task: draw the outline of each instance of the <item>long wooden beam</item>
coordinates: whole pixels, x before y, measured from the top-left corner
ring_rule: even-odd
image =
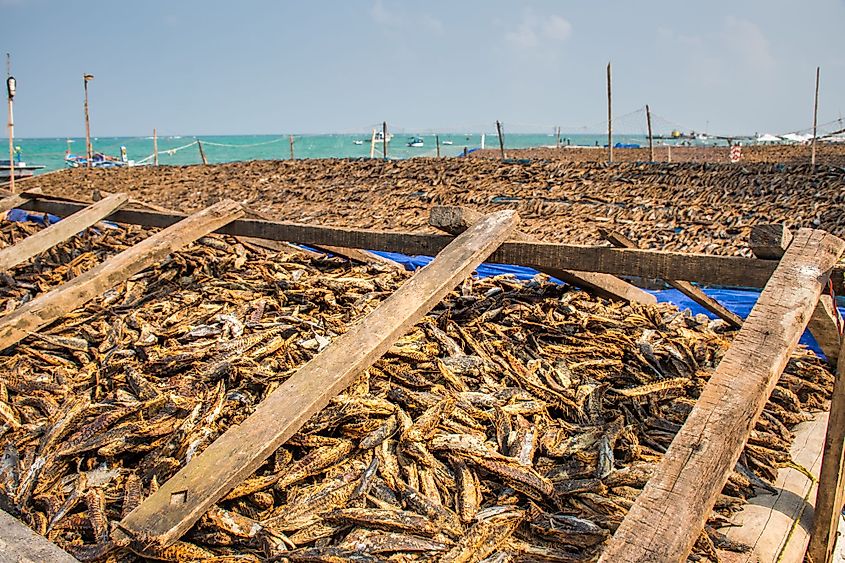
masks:
[[[829,563],[833,560],[840,516],[844,504],[843,499],[845,483],[845,360],[837,366],[830,408],[816,498],[812,530],[807,552],[808,560],[814,563]],[[845,353],[840,348],[840,357]]]
[[[695,406],[644,489],[609,542],[600,560],[605,563],[654,562],[685,562],[752,430],[810,317],[834,264],[845,249],[845,242],[822,231],[802,229],[797,234],[724,357],[704,388]]]
[[[40,562],[63,563],[80,563],[75,558],[4,511],[0,509],[0,563],[29,563]]]
[[[489,215],[455,239],[428,265],[420,270],[374,310],[301,368],[263,401],[245,421],[229,429],[122,520],[115,534],[119,540],[125,536],[164,545],[174,542],[215,503],[259,467],[281,445],[304,425],[311,416],[322,409],[362,371],[371,365],[398,339],[479,265],[510,233],[519,220],[514,211],[504,211]]]
[[[840,327],[843,322],[832,296],[827,294],[822,294],[808,324],[808,329],[814,338],[832,366],[836,367],[840,351]],[[764,224],[753,226],[750,236],[749,245],[754,255],[759,258],[770,259],[781,259],[793,238],[791,231],[784,224]]]
[[[716,300],[707,295],[704,291],[687,281],[670,279],[666,279],[665,282],[704,308],[717,316],[736,329],[742,327],[742,319],[736,314],[726,308]],[[603,237],[616,247],[634,249],[639,248],[637,244],[620,233],[601,228],[600,227],[599,231]]]
[[[37,188],[27,192],[30,197],[26,197],[20,194],[12,194],[0,199],[0,213],[4,213],[12,209],[27,203],[32,196],[41,194],[41,188]]]
[[[487,262],[567,269],[655,279],[682,279],[715,285],[739,287],[763,287],[777,265],[776,261],[740,257],[682,253],[651,250],[640,250],[546,243],[505,242],[488,258]],[[311,246],[335,246],[433,256],[447,245],[454,237],[433,234],[389,232],[242,219],[218,229],[217,233],[299,243]],[[156,227],[166,227],[182,219],[185,215],[160,213],[136,209],[123,209],[112,214],[109,219],[116,222]],[[64,202],[38,196],[27,203],[23,208],[65,216],[81,208],[83,204]],[[838,292],[843,289],[843,269],[835,269],[831,277]]]
[[[199,212],[155,234],[87,271],[68,282],[46,293],[39,296],[0,319],[0,351],[24,339],[30,333],[56,320],[105,291],[164,258],[168,254],[221,227],[244,213],[240,205],[231,201],[222,201]]]
[[[3,272],[51,248],[93,225],[124,205],[129,199],[126,194],[114,194],[89,206],[9,247],[0,250],[0,272]]]
[[[647,304],[653,304],[657,301],[654,296],[614,276],[608,274],[589,272],[580,272],[539,266],[537,270],[574,286],[593,291],[597,295],[610,299]],[[453,235],[457,235],[479,220],[482,214],[469,208],[458,206],[435,206],[430,210],[429,224],[434,227]],[[531,236],[517,230],[511,238],[516,241],[531,242],[535,240]]]

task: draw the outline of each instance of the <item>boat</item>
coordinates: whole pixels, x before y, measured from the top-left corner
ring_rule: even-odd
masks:
[[[384,134],[382,131],[374,130],[372,138],[372,142],[377,144],[384,142]],[[388,132],[387,139],[388,144],[392,139],[393,135]]]
[[[363,145],[364,141],[362,140],[357,139],[352,142],[356,145]]]
[[[17,180],[32,176],[37,171],[46,167],[43,165],[28,165],[24,162],[19,161],[15,161],[13,166],[10,166],[10,162],[7,158],[6,160],[0,160],[0,181],[8,181],[14,172],[14,179]]]
[[[72,168],[84,167],[99,168],[114,168],[134,165],[134,161],[129,161],[127,158],[126,148],[121,146],[121,157],[116,157],[102,153],[94,153],[89,164],[87,157],[83,155],[75,155],[68,149],[65,155],[65,163],[67,167]]]
[[[423,138],[415,136],[408,139],[407,146],[410,147],[418,148],[424,146],[424,142]]]
[[[445,140],[441,143],[444,145],[453,145],[453,141],[449,140]]]

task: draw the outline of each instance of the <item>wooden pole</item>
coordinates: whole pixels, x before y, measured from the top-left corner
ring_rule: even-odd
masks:
[[[561,146],[561,127],[557,125],[556,132],[556,147],[559,149]]]
[[[610,61],[607,65],[607,94],[608,124],[607,128],[608,134],[608,163],[613,163],[612,125],[612,104],[611,89],[611,65]]]
[[[650,162],[654,162],[654,151],[652,130],[651,117],[649,106],[648,103],[645,107],[646,111],[647,122],[648,134],[649,152],[650,156]]]
[[[159,162],[158,161],[158,155],[157,136],[157,132],[156,128],[154,128],[153,133],[153,162],[155,166],[158,166]]]
[[[87,166],[90,168],[92,164],[93,149],[91,144],[89,112],[88,93],[88,81],[93,79],[93,75],[87,74],[83,74],[84,90],[84,112],[86,132],[86,152]]]
[[[817,127],[818,104],[819,94],[820,67],[817,67],[816,73],[814,101],[813,124],[813,135],[811,149],[811,164],[816,165],[816,149]]]
[[[684,562],[700,534],[724,485],[735,465],[757,420],[800,338],[833,268],[845,248],[845,242],[823,231],[802,229],[797,233],[745,322],[702,391],[695,405],[644,488],[607,545],[600,559],[601,563],[653,563]]]
[[[291,133],[289,136],[290,159],[291,160],[295,160],[294,145],[294,137]]]
[[[376,129],[374,128],[373,127],[371,136],[370,157],[371,159],[374,158],[375,150],[375,145]]]
[[[202,144],[201,140],[198,139],[197,142],[199,153],[201,158],[202,164],[207,165],[208,163]]]
[[[7,86],[8,108],[8,123],[9,145],[9,157],[10,177],[9,182],[11,194],[15,194],[15,173],[14,150],[14,130],[13,101],[14,93],[12,90],[14,80],[11,75],[11,63],[10,54],[7,52]]]
[[[387,160],[388,152],[388,133],[386,121],[383,121],[383,159]]]
[[[672,162],[671,145],[667,144],[667,162],[670,163]]]
[[[845,360],[837,365],[826,435],[815,505],[812,531],[807,552],[808,560],[814,563],[830,563],[833,559],[833,551],[835,546],[840,515],[843,505],[843,470],[845,470]],[[839,355],[843,357],[845,350],[840,349]]]
[[[267,458],[301,428],[311,416],[319,411],[383,354],[505,240],[518,222],[518,216],[511,210],[491,214],[456,238],[425,267],[420,270],[358,323],[336,338],[320,353],[302,367],[262,401],[246,420],[231,427],[139,505],[120,522],[113,535],[119,541],[126,535],[166,547],[177,540],[216,502],[262,465]]]
[[[436,155],[439,159],[441,155],[440,150],[440,144],[439,135],[435,134],[436,150]]]
[[[502,160],[506,159],[506,155],[504,145],[504,137],[501,123],[497,119],[496,124],[497,130],[500,148],[501,156]]]

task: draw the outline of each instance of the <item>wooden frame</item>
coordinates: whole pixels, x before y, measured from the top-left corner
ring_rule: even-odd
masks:
[[[164,253],[210,232],[324,246],[398,251],[413,254],[442,254],[378,308],[377,322],[355,327],[299,371],[311,376],[294,377],[287,391],[298,413],[283,424],[244,424],[225,433],[123,521],[114,533],[116,538],[136,537],[164,545],[174,542],[211,505],[246,475],[348,382],[355,372],[376,359],[388,346],[483,260],[533,266],[654,278],[679,278],[722,285],[765,287],[763,294],[653,477],[610,542],[602,561],[679,561],[685,558],[752,427],[804,326],[810,321],[828,277],[841,289],[843,270],[833,266],[845,247],[845,242],[821,231],[800,230],[780,262],[774,249],[787,247],[783,232],[772,231],[770,259],[744,258],[506,240],[517,222],[515,215],[496,213],[458,237],[323,227],[259,220],[237,219],[245,213],[239,204],[223,202],[194,216],[123,208],[106,217],[117,222],[168,228],[101,265],[93,275],[83,275],[27,304],[55,303],[55,319],[90,299],[95,289],[114,284],[154,262]],[[85,204],[32,194],[21,194],[13,206],[66,216],[86,208]],[[0,345],[7,347],[45,323],[18,327],[16,317],[26,317],[26,306],[0,320]],[[279,420],[279,412],[294,412],[290,400],[268,398],[254,414]],[[81,301],[67,298],[80,283],[87,288]],[[840,489],[843,454],[840,448],[835,474]],[[330,378],[331,384],[309,385],[315,374]],[[839,401],[845,404],[845,384],[837,377]],[[360,359],[349,361],[349,350],[360,351]],[[239,448],[250,435],[252,447]],[[841,496],[833,499],[832,507],[841,504]],[[180,505],[172,499],[192,499]],[[382,312],[390,301],[390,314]],[[306,396],[308,408],[300,409]],[[164,238],[175,241],[163,246]]]

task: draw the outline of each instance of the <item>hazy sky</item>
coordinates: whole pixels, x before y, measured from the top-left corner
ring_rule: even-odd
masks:
[[[613,62],[614,113],[621,116],[650,104],[660,131],[672,125],[715,133],[787,132],[811,126],[814,67],[822,66],[820,123],[839,118],[845,107],[845,0],[737,0],[628,2],[481,0],[456,2],[379,0],[134,1],[0,0],[0,53],[10,52],[19,90],[15,106],[18,137],[83,135],[82,73],[95,74],[90,90],[93,135],[149,135],[155,126],[163,134],[197,134],[358,132],[387,119],[392,129],[410,131],[490,131],[498,118],[509,131],[547,132],[559,124],[565,132],[602,131],[606,117],[605,64]],[[645,127],[641,113],[619,120],[616,130],[638,132]]]

